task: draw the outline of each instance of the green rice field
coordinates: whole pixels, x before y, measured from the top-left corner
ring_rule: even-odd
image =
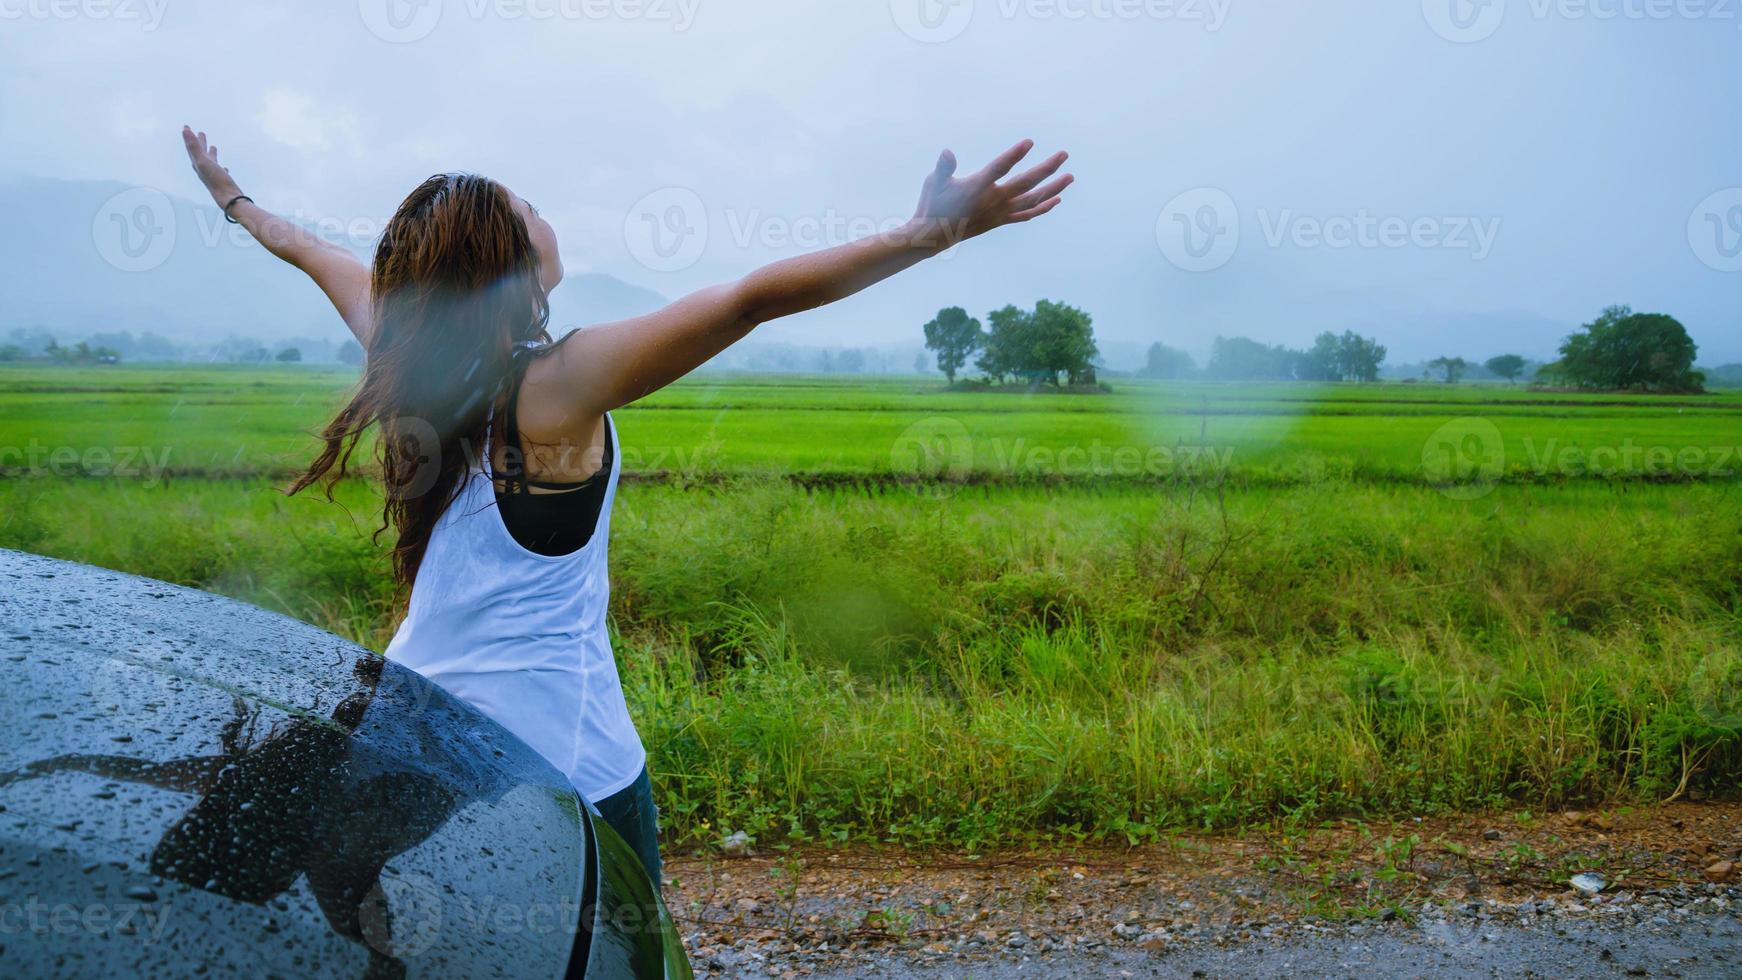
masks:
[[[612,525],[613,607],[619,655],[673,843],[704,842],[741,829],[761,840],[873,840],[958,846],[1087,838],[1141,841],[1185,827],[1737,796],[1742,783],[1742,394],[1659,396],[1568,394],[1489,384],[1270,385],[1112,381],[1108,394],[952,392],[927,379],[698,376],[616,414],[626,472]],[[374,488],[361,478],[341,486],[337,503],[279,492],[313,453],[311,433],[341,401],[354,373],[301,368],[0,366],[0,543],[236,595],[383,649],[397,621]]]

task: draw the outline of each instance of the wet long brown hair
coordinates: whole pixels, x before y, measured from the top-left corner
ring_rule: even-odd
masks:
[[[485,451],[489,413],[510,379],[514,347],[528,341],[548,341],[548,299],[539,279],[539,258],[527,227],[505,187],[473,174],[439,174],[424,181],[402,202],[377,245],[372,272],[373,325],[362,378],[349,403],[323,428],[324,449],[287,491],[292,494],[321,481],[330,501],[363,434],[374,424],[380,427],[377,451],[385,487],[382,532],[391,526],[398,532],[392,556],[395,579],[404,590],[412,584],[438,518],[457,496],[470,467]]]

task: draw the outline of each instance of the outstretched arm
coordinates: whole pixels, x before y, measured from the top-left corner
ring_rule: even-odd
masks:
[[[367,350],[372,329],[369,269],[357,256],[296,223],[273,214],[246,199],[229,208],[229,214],[274,255],[309,275],[328,297],[360,344]],[[181,135],[194,170],[220,209],[243,193],[227,169],[218,164],[217,147],[208,144],[206,134],[184,126]]]
[[[1070,174],[1054,177],[1068,156],[1062,151],[1016,177],[1004,179],[1034,146],[1024,140],[972,175],[956,178],[956,158],[946,149],[924,184],[914,218],[897,230],[767,265],[738,281],[701,290],[651,314],[582,330],[529,370],[528,382],[564,405],[566,417],[594,417],[645,396],[692,371],[766,321],[813,309],[848,297],[962,241],[1007,224],[1027,221],[1051,211],[1073,179]]]

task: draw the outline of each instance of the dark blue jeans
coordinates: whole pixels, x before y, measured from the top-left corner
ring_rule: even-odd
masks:
[[[593,803],[603,820],[624,839],[642,860],[657,893],[662,890],[662,865],[658,844],[658,810],[653,800],[649,774],[645,766],[634,782],[623,790]]]

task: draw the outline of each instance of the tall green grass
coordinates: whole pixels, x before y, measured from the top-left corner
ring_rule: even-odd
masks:
[[[744,829],[762,838],[880,839],[961,845],[1081,836],[1145,839],[1182,826],[1228,826],[1256,820],[1664,799],[1675,792],[1735,795],[1742,782],[1742,502],[1733,483],[1666,485],[1588,480],[1543,486],[1502,486],[1471,502],[1419,485],[1330,481],[1223,494],[1197,483],[1152,487],[989,487],[807,491],[782,480],[732,478],[709,486],[625,485],[613,522],[613,615],[626,687],[649,749],[669,833],[683,841]],[[378,508],[366,487],[347,484],[340,507],[280,496],[263,482],[0,481],[0,543],[236,594],[383,647],[395,615],[382,551],[368,542]]]

